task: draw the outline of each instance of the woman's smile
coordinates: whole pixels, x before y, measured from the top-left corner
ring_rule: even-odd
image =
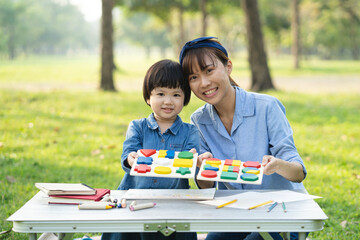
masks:
[[[204,95],[209,98],[210,97],[212,97],[217,94],[218,88],[216,87],[214,88],[213,88],[204,92],[203,91],[203,95]]]

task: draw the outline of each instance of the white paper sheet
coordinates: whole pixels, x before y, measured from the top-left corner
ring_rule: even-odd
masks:
[[[281,191],[261,192],[246,192],[226,197],[216,198],[214,200],[202,201],[198,201],[197,203],[205,204],[214,206],[218,206],[227,202],[237,199],[237,202],[226,206],[227,207],[243,209],[247,209],[251,207],[271,200],[275,202],[276,201],[280,203],[283,202],[289,202],[320,198],[320,197],[312,195],[300,193],[294,191],[288,190],[279,190]]]
[[[123,197],[127,199],[175,199],[196,200],[205,200],[214,199],[215,192],[216,188],[211,188],[207,189],[129,189]]]

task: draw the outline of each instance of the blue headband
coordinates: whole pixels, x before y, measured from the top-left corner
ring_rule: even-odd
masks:
[[[191,49],[194,49],[204,47],[211,47],[216,48],[220,50],[227,56],[228,56],[226,49],[221,45],[218,43],[214,41],[209,41],[209,39],[216,39],[216,37],[201,37],[188,42],[184,45],[180,53],[179,60],[179,61],[182,66],[183,59],[185,56],[187,51]]]

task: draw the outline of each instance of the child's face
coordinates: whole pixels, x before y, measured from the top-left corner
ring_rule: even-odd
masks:
[[[183,91],[179,88],[174,88],[158,87],[153,89],[150,96],[150,99],[147,100],[147,102],[153,110],[156,120],[165,121],[167,122],[174,121],[179,113],[180,113],[183,107],[184,103],[184,95]]]

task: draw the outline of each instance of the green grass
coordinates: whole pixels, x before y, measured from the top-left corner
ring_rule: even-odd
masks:
[[[54,88],[61,88],[65,86],[74,85],[81,89],[87,86],[98,86],[100,69],[100,63],[97,56],[67,57],[35,57],[19,59],[12,61],[0,61],[0,88],[35,86],[39,88],[43,86]],[[297,70],[292,68],[292,59],[287,57],[268,60],[272,76],[279,77],[290,76],[345,75],[360,75],[360,61],[324,61],[313,59],[301,61],[301,68]],[[119,56],[115,61],[118,68],[115,72],[115,82],[120,91],[124,84],[129,85],[142,86],[143,79],[148,68],[156,61],[160,60],[160,58],[145,59],[142,57],[132,55],[128,56]],[[233,71],[232,75],[234,79],[249,77],[250,73],[247,61],[245,57],[233,59]],[[168,57],[174,59],[173,57]]]
[[[136,118],[145,117],[150,113],[150,108],[144,103],[140,92],[131,93],[77,92],[65,92],[57,91],[49,93],[16,91],[0,91],[1,110],[0,115],[0,140],[1,144],[0,153],[1,231],[11,229],[11,223],[4,221],[38,191],[34,186],[34,182],[85,182],[94,187],[116,189],[123,174],[120,162],[122,144],[129,121]],[[304,183],[309,193],[324,197],[317,201],[330,219],[326,221],[324,230],[310,234],[310,239],[356,239],[360,238],[359,221],[360,217],[358,191],[360,187],[360,97],[355,95],[310,95],[279,92],[269,92],[281,100],[286,107],[289,120],[294,130],[295,141],[307,167],[308,175]],[[189,106],[185,108],[180,116],[187,122],[192,111],[203,103],[194,98]],[[26,235],[17,233],[9,233],[5,239],[27,239]],[[347,221],[344,227],[339,224],[343,221]]]

